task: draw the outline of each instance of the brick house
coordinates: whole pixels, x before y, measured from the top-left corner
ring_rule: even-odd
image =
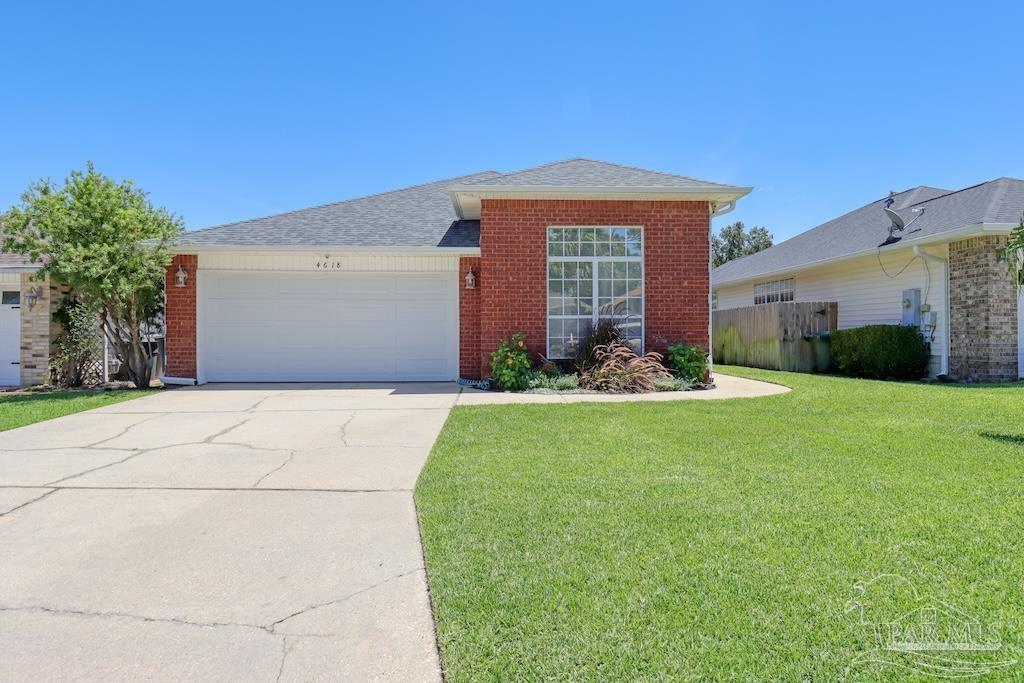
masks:
[[[166,278],[165,382],[180,383],[227,381],[301,381],[446,380],[487,377],[491,350],[514,332],[524,332],[530,352],[550,358],[566,357],[587,328],[603,318],[617,318],[638,351],[663,351],[669,342],[683,341],[709,347],[709,238],[712,217],[726,212],[751,189],[583,159],[574,159],[507,174],[490,171],[322,206],[190,232],[180,239]]]
[[[931,374],[969,381],[1004,381],[1024,377],[1024,336],[1018,332],[1024,315],[1024,297],[1015,286],[1004,254],[1008,236],[1024,215],[1024,180],[1001,178],[955,191],[922,186],[886,196],[756,254],[723,264],[712,272],[714,308],[727,309],[780,301],[838,301],[840,329],[878,323],[919,325],[931,347]]]
[[[60,331],[60,326],[53,322],[52,314],[60,299],[61,288],[51,283],[48,278],[36,279],[39,265],[19,255],[0,253],[0,387],[41,385],[48,381],[51,344]]]

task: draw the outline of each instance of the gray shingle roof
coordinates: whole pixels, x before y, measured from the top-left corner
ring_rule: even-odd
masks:
[[[457,187],[488,188],[537,187],[576,188],[643,188],[662,190],[728,192],[741,197],[748,189],[712,183],[691,178],[585,159],[571,159],[508,174],[488,171],[350,200],[188,232],[178,242],[178,248],[199,247],[371,247],[391,248],[432,247],[479,247],[479,221],[461,220],[454,207],[450,190]]]
[[[0,270],[5,269],[19,269],[36,268],[40,266],[39,262],[34,262],[29,258],[18,254],[6,253],[0,252]]]
[[[883,198],[809,230],[759,253],[731,261],[713,270],[712,281],[715,286],[795,269],[813,263],[831,260],[876,249],[886,240],[891,222],[883,211],[885,202]],[[1024,209],[1024,179],[1001,178],[956,191],[920,186],[895,195],[892,207],[903,219],[907,227],[900,236],[902,242],[934,236],[976,224],[1013,224],[1018,222]]]
[[[477,247],[479,242],[479,228],[458,220],[450,198],[449,188],[458,184],[500,176],[497,172],[489,171],[310,208],[188,232],[178,241],[178,245],[217,246],[285,246],[432,247]]]
[[[581,158],[574,158],[506,174],[492,178],[486,178],[465,184],[493,187],[513,186],[574,187],[637,187],[660,188],[720,188],[725,186],[719,184],[687,177]]]

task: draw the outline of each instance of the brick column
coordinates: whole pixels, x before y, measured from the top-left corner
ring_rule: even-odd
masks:
[[[51,315],[51,292],[48,279],[37,280],[32,273],[23,273],[20,277],[20,332],[21,336],[20,357],[20,382],[22,386],[31,386],[45,384],[49,382],[49,363],[51,331],[50,327]],[[40,294],[32,306],[28,305],[33,292]]]
[[[1014,380],[1018,378],[1017,337],[1018,333],[1017,292],[1002,253],[1008,239],[1004,236],[985,236],[949,243],[950,341],[949,374],[956,379],[975,381],[997,381]]]
[[[185,254],[175,256],[171,264],[166,268],[165,281],[165,346],[166,356],[165,375],[173,377],[197,379],[196,348],[196,293],[198,256]],[[183,266],[189,275],[185,287],[176,287],[176,276],[179,266]]]
[[[459,260],[459,321],[460,377],[468,379],[481,379],[487,375],[481,372],[480,358],[481,356],[480,341],[481,326],[480,309],[481,258],[477,257],[464,257]],[[471,268],[476,278],[476,289],[465,288],[465,278]]]

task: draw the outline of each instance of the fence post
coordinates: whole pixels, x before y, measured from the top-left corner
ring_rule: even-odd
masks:
[[[104,384],[109,383],[109,343],[106,334],[103,334],[103,364],[102,377]]]

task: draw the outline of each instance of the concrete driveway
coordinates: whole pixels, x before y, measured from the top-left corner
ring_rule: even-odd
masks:
[[[460,390],[455,384],[400,384],[392,385],[226,385],[174,390],[0,434],[0,680],[383,680],[408,681],[439,680],[440,672],[412,494],[415,479]]]

